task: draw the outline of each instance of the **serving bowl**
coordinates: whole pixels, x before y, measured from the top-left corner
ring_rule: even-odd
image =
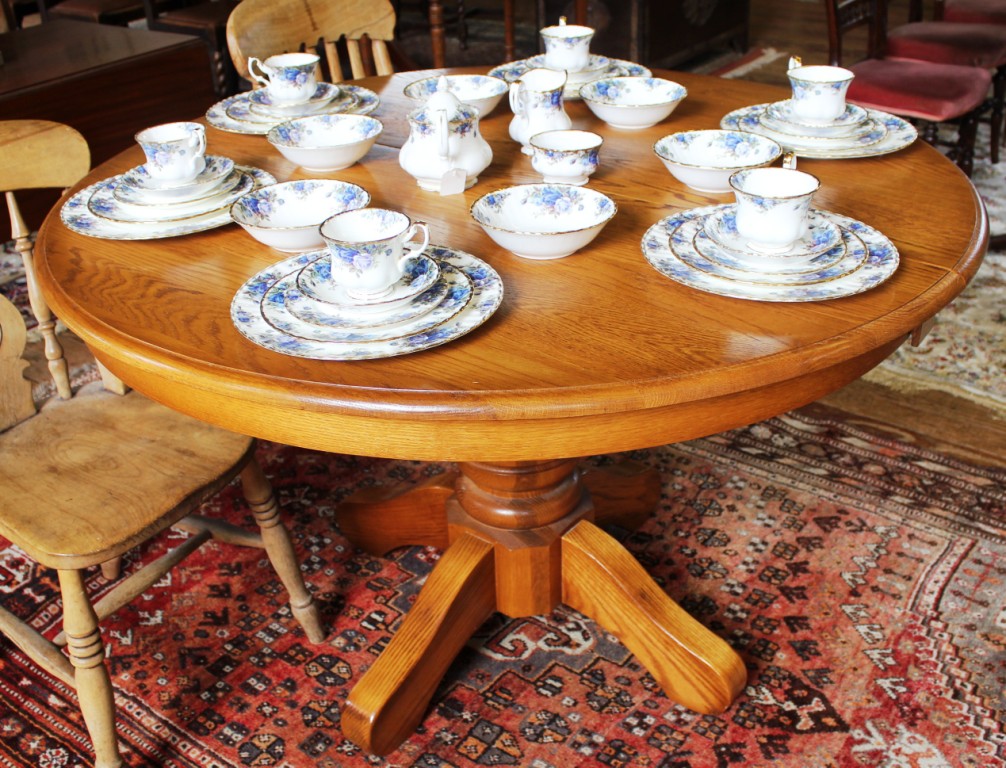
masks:
[[[503,188],[482,196],[472,204],[470,211],[472,217],[498,245],[519,256],[530,259],[555,259],[567,256],[589,244],[617,212],[617,206],[608,196],[588,188],[563,184],[528,184]]]
[[[321,223],[336,213],[366,207],[370,201],[370,195],[363,188],[353,184],[336,180],[319,179],[290,181],[264,186],[241,197],[230,207],[231,218],[245,229],[252,237],[269,246],[284,252],[299,252],[323,248],[325,243],[319,231]]]
[[[669,116],[687,95],[687,90],[677,82],[655,77],[635,77],[625,76],[605,78],[591,81],[580,87],[579,92],[582,99],[595,115],[614,128],[637,130],[652,126]]]
[[[446,80],[448,88],[462,103],[475,107],[478,111],[480,117],[485,117],[497,106],[509,87],[505,80],[484,75],[470,74],[456,74],[427,78],[411,83],[404,88],[404,94],[418,103],[425,103],[429,96],[436,92],[441,79]]]
[[[366,155],[383,130],[383,124],[375,118],[363,115],[343,114],[326,114],[298,118],[280,123],[268,131],[267,139],[285,157],[306,170],[321,172],[339,170],[350,166]]]
[[[729,178],[735,172],[743,169],[769,165],[782,155],[784,149],[776,142],[761,135],[742,131],[711,129],[678,132],[659,139],[653,146],[653,151],[675,178],[697,191],[712,193],[725,193],[730,191]]]

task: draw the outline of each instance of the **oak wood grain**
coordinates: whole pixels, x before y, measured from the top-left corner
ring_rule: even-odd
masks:
[[[781,89],[681,73],[670,74],[689,88],[689,96],[667,121],[643,132],[617,132],[598,122],[580,102],[566,105],[576,127],[593,129],[605,136],[600,169],[590,183],[615,199],[620,211],[592,245],[555,263],[524,261],[495,246],[469,218],[468,206],[490,189],[538,178],[506,133],[510,115],[503,105],[482,121],[482,128],[496,157],[475,187],[463,194],[444,198],[421,190],[397,164],[397,150],[407,133],[405,84],[430,73],[410,73],[363,81],[381,94],[382,142],[360,164],[331,175],[367,187],[375,205],[389,205],[430,223],[433,241],[475,253],[498,269],[506,286],[502,307],[482,328],[448,345],[398,358],[344,363],[303,360],[261,349],[241,336],[229,321],[229,300],[245,280],[280,257],[233,226],[172,240],[126,243],[94,240],[66,231],[53,216],[40,234],[41,274],[55,309],[116,375],[161,401],[204,420],[254,435],[304,446],[391,457],[502,461],[573,456],[646,446],[707,434],[795,407],[848,383],[879,362],[962,289],[979,265],[987,240],[987,221],[974,189],[953,165],[923,143],[886,157],[840,161],[803,161],[800,166],[823,179],[817,205],[864,220],[893,238],[903,262],[892,280],[863,295],[810,304],[753,303],[696,292],[660,276],[642,259],[639,242],[646,228],[669,213],[730,198],[691,192],[670,177],[651,151],[654,140],[677,129],[714,126],[731,109],[784,96]],[[209,130],[210,151],[268,169],[281,179],[310,177],[279,156],[262,138]],[[142,154],[135,147],[94,171],[92,181],[139,164]]]

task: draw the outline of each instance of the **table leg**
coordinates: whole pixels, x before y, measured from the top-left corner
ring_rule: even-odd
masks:
[[[747,680],[743,662],[724,641],[693,619],[663,592],[625,548],[595,525],[594,520],[623,523],[637,521],[644,510],[651,510],[659,498],[659,480],[653,471],[641,467],[593,470],[582,476],[576,460],[461,464],[453,495],[438,508],[448,489],[444,483],[353,507],[353,526],[381,528],[381,534],[356,536],[381,548],[410,536],[450,542],[395,636],[350,694],[341,724],[348,738],[380,756],[394,750],[418,726],[444,672],[469,637],[494,610],[513,617],[548,613],[561,601],[586,614],[620,638],[645,665],[670,697],[701,713],[719,713],[731,704]],[[412,494],[425,505],[420,513],[407,511]],[[382,518],[382,505],[388,505],[393,519]],[[401,524],[405,532],[397,537],[391,532]]]

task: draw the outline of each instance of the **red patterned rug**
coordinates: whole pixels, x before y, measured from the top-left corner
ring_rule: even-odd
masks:
[[[420,730],[384,761],[364,755],[339,732],[340,709],[351,687],[383,647],[437,559],[437,551],[410,547],[385,560],[354,551],[338,531],[334,508],[351,490],[379,483],[414,481],[442,469],[437,465],[369,460],[264,444],[260,455],[282,498],[304,566],[331,630],[324,645],[310,645],[285,608],[283,591],[258,552],[210,544],[105,625],[127,765],[181,768],[241,766],[307,767],[408,766],[443,768],[500,765],[552,768],[583,766],[674,768],[738,766],[1006,767],[1006,524],[1006,472],[984,469],[871,434],[818,406],[703,440],[632,454],[661,469],[665,495],[653,518],[623,541],[670,595],[738,650],[749,668],[749,687],[722,717],[700,716],[670,702],[631,655],[595,625],[565,608],[539,618],[490,621],[452,666]],[[57,768],[88,765],[89,748],[74,696],[62,684],[40,673],[9,643],[0,646],[0,765]],[[8,546],[0,552],[3,604],[51,634],[57,629],[46,607],[56,590],[55,579]],[[250,516],[232,487],[210,505],[223,517],[251,525]],[[153,554],[159,544],[132,557],[127,573]]]

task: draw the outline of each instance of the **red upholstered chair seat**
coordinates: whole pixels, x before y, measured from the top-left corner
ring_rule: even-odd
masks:
[[[1006,27],[990,26],[986,24],[936,22],[913,22],[896,27],[889,32],[887,38],[887,56],[893,58],[918,59],[926,61],[976,67],[993,68],[1006,64]]]
[[[935,122],[941,122],[957,117],[978,107],[985,98],[991,84],[991,74],[983,69],[925,62],[884,59],[868,59],[847,67],[856,74],[848,92],[847,99],[859,105]]]
[[[1001,25],[1006,25],[1006,3],[1001,0],[947,0],[943,9],[943,20],[950,22],[969,23],[983,23]]]

